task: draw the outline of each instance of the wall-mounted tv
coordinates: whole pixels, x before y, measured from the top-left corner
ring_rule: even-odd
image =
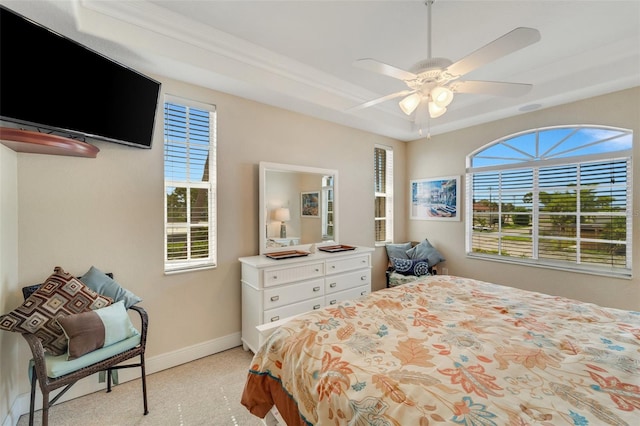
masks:
[[[47,130],[58,134],[97,139],[143,148],[151,148],[154,125],[160,88],[160,83],[112,60],[82,45],[24,17],[0,5],[0,120]]]

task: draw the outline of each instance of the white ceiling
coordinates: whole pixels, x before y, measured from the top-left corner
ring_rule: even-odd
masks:
[[[354,60],[370,57],[406,70],[427,56],[428,30],[425,0],[349,1],[306,1],[74,0],[0,1],[4,5],[139,71],[173,78],[408,142],[420,137],[417,127],[402,114],[395,100],[355,112],[346,112],[347,108],[406,88],[403,82],[354,67]],[[484,95],[458,94],[444,116],[429,121],[432,135],[519,114],[526,110],[548,107],[640,85],[640,0],[625,1],[611,0],[590,1],[524,0],[479,1],[437,0],[433,6],[432,56],[448,58],[454,62],[515,28],[522,26],[536,28],[541,32],[541,41],[471,72],[464,79],[533,83],[533,90],[520,98],[506,98]]]

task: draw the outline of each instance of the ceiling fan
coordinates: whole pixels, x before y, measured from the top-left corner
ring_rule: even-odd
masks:
[[[438,118],[447,111],[447,107],[452,101],[455,93],[485,94],[516,97],[526,93],[532,88],[531,84],[487,81],[461,81],[460,77],[486,64],[539,41],[541,37],[539,31],[532,28],[518,27],[454,63],[446,58],[431,58],[431,7],[435,0],[425,0],[428,10],[428,58],[415,64],[408,71],[368,58],[360,59],[354,62],[355,66],[404,81],[408,89],[387,95],[350,108],[349,111],[355,111],[397,98],[403,98],[399,103],[400,108],[407,116],[411,116],[417,109],[421,110],[427,108],[430,118]]]

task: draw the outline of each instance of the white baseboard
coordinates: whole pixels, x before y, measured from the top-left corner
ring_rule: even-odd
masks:
[[[223,337],[145,359],[146,374],[148,375],[192,361],[207,356],[233,348],[241,345],[241,336],[239,332]],[[97,374],[78,381],[57,403],[63,402],[95,392],[106,389],[106,383],[99,383]],[[30,393],[18,395],[13,403],[7,416],[1,426],[15,426],[21,415],[29,413]],[[119,382],[122,383],[141,377],[137,368],[118,370]],[[37,387],[35,410],[42,409],[42,394]],[[56,392],[51,395],[55,396]]]

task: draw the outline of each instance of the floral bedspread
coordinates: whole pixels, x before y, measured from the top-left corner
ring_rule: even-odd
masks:
[[[416,282],[375,292],[365,297],[301,315],[277,329],[254,356],[241,402],[255,415],[263,418],[274,403],[289,425],[391,425],[395,426],[448,424],[477,425],[640,425],[640,314],[453,276],[432,276]]]

